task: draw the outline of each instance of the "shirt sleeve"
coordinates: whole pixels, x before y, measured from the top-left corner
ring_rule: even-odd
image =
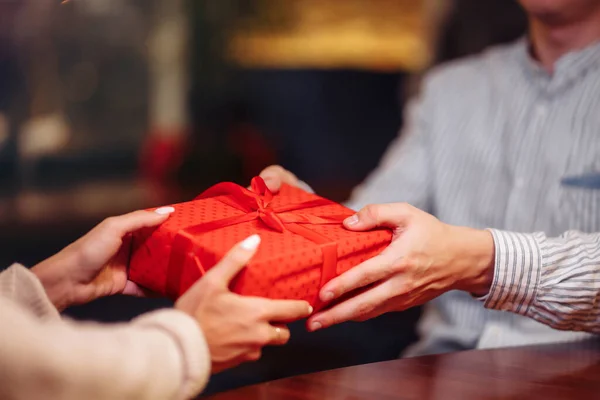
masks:
[[[346,204],[349,208],[356,210],[373,203],[406,202],[427,212],[434,212],[432,204],[432,183],[429,158],[429,140],[430,130],[428,122],[432,120],[434,111],[427,98],[432,97],[428,93],[427,84],[425,84],[422,94],[410,101],[406,108],[404,128],[399,135],[389,146],[380,164],[367,178],[362,184],[355,188],[349,200]]]
[[[586,234],[576,231],[569,231],[556,238],[548,238],[544,233],[525,234],[491,230],[495,245],[495,270],[493,282],[489,293],[483,300],[487,308],[502,310],[524,315],[557,329],[600,333],[600,311],[598,303],[600,296],[600,233]]]
[[[197,395],[206,384],[210,371],[210,355],[202,332],[195,320],[178,310],[161,310],[143,315],[129,323],[117,324],[84,323],[52,318],[41,318],[28,306],[29,300],[22,301],[26,296],[4,296],[0,293],[0,377],[0,398],[10,400],[42,398],[71,399],[184,399]],[[33,274],[23,267],[14,266],[17,275]],[[0,274],[0,282],[6,279],[6,271]],[[20,289],[16,287],[10,291],[15,293]],[[33,295],[43,297],[42,292]],[[17,277],[16,282],[24,281]]]

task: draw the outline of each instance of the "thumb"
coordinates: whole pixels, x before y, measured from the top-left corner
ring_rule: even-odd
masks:
[[[261,241],[260,236],[255,234],[249,237],[243,241],[235,245],[214,267],[210,269],[206,275],[207,276],[211,275],[216,282],[223,283],[226,287],[248,263],[255,254]]]
[[[260,176],[262,177],[267,187],[270,191],[274,193],[278,193],[280,191],[282,183],[283,183],[280,177],[278,176],[274,176],[267,174],[265,175],[261,174]]]
[[[277,193],[281,188],[282,184],[287,184],[293,186],[298,186],[299,182],[298,178],[294,174],[289,171],[278,165],[273,165],[266,168],[261,172],[259,176],[264,180],[266,185],[273,193]]]
[[[200,279],[191,286],[176,302],[175,307],[194,316],[194,311],[197,307],[197,304],[203,293],[206,293],[207,286],[222,290],[228,288],[233,278],[245,267],[257,250],[261,240],[260,236],[255,234],[247,238],[243,241],[237,244],[213,267]]]
[[[124,295],[136,297],[154,298],[158,298],[159,296],[158,294],[151,291],[145,288],[140,286],[133,282],[128,280],[122,293]]]
[[[117,233],[122,237],[129,233],[131,233],[143,228],[152,227],[156,226],[164,222],[175,209],[172,207],[169,206],[165,207],[160,207],[153,212],[140,210],[119,216],[109,218],[104,222],[108,229]]]
[[[357,213],[343,221],[344,225],[347,229],[354,231],[364,231],[373,229],[379,227],[395,228],[405,226],[409,221],[413,214],[414,207],[404,203],[392,203],[386,204],[369,205],[363,208]]]

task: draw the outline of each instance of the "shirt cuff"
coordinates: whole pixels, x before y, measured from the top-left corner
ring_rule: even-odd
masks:
[[[487,296],[480,299],[486,308],[501,310],[519,314],[526,315],[530,307],[534,302],[539,284],[542,264],[542,254],[540,248],[540,239],[537,234],[524,234],[490,229],[495,244],[495,261],[494,276],[490,291]]]
[[[167,333],[174,339],[177,344],[181,354],[184,374],[180,394],[180,398],[192,398],[198,395],[207,384],[211,370],[211,358],[209,349],[203,334],[198,323],[192,318],[183,312],[172,309],[167,310],[161,310],[142,315],[134,320],[134,323],[139,326],[148,326],[160,329]]]

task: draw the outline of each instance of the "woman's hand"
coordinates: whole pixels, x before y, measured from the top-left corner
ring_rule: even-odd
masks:
[[[207,341],[212,359],[213,373],[235,366],[243,362],[258,360],[261,356],[261,349],[268,345],[283,345],[289,340],[290,334],[284,323],[308,317],[313,311],[306,301],[280,300],[273,300],[255,297],[245,297],[232,293],[229,289],[230,282],[244,267],[256,252],[261,238],[256,234],[237,245],[215,266],[182,296],[175,304],[176,308],[194,317],[200,325]]]
[[[55,255],[32,268],[32,272],[38,277],[44,287],[49,298],[56,307],[60,311],[72,305],[83,304],[104,296],[117,294],[144,295],[144,291],[132,282],[128,281],[126,268],[129,255],[129,234],[141,228],[157,226],[166,220],[174,210],[172,207],[161,207],[154,212],[144,211],[138,211],[123,215],[106,219],[84,236]]]

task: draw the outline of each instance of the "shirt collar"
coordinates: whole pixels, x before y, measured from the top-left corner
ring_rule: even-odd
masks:
[[[547,91],[552,92],[568,86],[575,81],[581,78],[591,71],[595,70],[600,64],[600,40],[593,43],[582,49],[573,51],[565,54],[556,61],[553,74],[549,74],[531,55],[530,48],[530,42],[527,37],[523,37],[518,43],[519,51],[519,57],[523,64],[527,73],[545,87]]]

